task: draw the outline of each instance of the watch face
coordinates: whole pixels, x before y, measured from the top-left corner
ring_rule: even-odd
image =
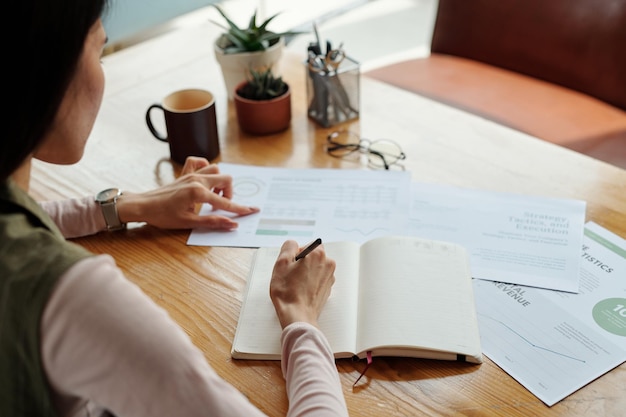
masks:
[[[111,189],[107,189],[100,192],[96,195],[96,201],[103,203],[106,202],[113,201],[116,197],[120,195],[120,190],[116,188],[109,188]]]

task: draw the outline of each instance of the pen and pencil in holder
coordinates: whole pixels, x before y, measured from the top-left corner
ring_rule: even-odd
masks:
[[[311,44],[308,49],[307,70],[307,82],[308,116],[323,127],[329,127],[359,117],[360,67],[359,63],[346,55],[341,46],[337,49],[332,49],[330,42],[327,42],[326,55],[322,54],[321,49],[317,44]]]

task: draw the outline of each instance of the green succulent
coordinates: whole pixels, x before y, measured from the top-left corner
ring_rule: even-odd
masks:
[[[246,83],[236,91],[242,97],[252,100],[269,100],[280,96],[286,93],[288,89],[287,84],[283,81],[281,76],[274,75],[269,66],[268,68],[252,69],[249,72],[249,76]]]
[[[255,11],[250,20],[247,28],[240,28],[231,20],[219,6],[213,5],[229,25],[227,27],[217,22],[212,22],[227,31],[219,37],[216,44],[227,54],[262,51],[277,43],[281,37],[298,35],[305,32],[289,31],[277,33],[267,29],[268,24],[280,13],[278,13],[266,19],[259,27],[256,22],[257,12]]]

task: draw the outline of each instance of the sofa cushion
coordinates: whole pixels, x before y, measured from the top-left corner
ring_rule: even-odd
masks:
[[[439,0],[431,47],[431,52],[463,57],[527,75],[587,94],[626,111],[626,0]]]
[[[540,138],[622,167],[626,169],[626,112],[582,93],[531,77],[473,60],[433,52],[429,57],[409,60],[369,71],[365,75],[465,110]]]

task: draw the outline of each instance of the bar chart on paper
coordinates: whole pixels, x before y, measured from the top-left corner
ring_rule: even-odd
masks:
[[[233,201],[241,204],[260,207],[260,213],[235,218],[239,225],[236,231],[228,232],[218,232],[206,230],[193,230],[188,241],[188,245],[247,247],[280,246],[287,239],[293,239],[302,243],[314,237],[321,237],[326,242],[344,240],[360,242],[384,235],[400,234],[405,230],[408,219],[410,176],[408,172],[320,169],[293,169],[257,167],[229,164],[220,164],[220,171],[233,176]],[[206,204],[201,210],[202,215],[212,213],[212,208]],[[234,217],[231,213],[216,212],[222,215]]]
[[[274,206],[266,206],[260,215],[254,233],[255,235],[270,236],[277,236],[293,238],[313,236],[315,230],[317,214],[315,207],[290,207],[286,205],[278,205]],[[243,204],[253,205],[266,194],[266,189],[268,185],[257,177],[251,176],[234,178],[233,183],[233,199]]]

